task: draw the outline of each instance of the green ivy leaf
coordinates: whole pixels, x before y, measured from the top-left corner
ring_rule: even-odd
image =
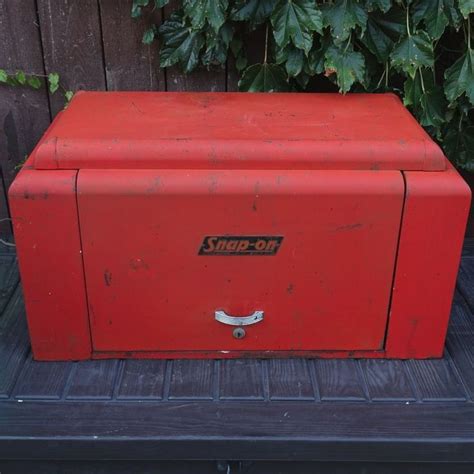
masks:
[[[178,64],[185,73],[189,73],[198,66],[200,52],[203,47],[205,42],[204,37],[199,31],[195,31],[186,24],[183,18],[182,13],[178,11],[173,13],[168,20],[163,23],[159,29],[159,32],[162,38],[162,46],[160,54],[160,67],[169,67],[173,65]]]
[[[236,59],[235,64],[236,68],[239,72],[244,70],[247,66],[248,62],[247,58],[244,56],[238,56]]]
[[[469,15],[469,14],[474,13],[474,0],[459,0],[459,8],[462,14],[466,20]]]
[[[329,35],[325,35],[320,38],[320,43],[319,48],[313,48],[309,53],[307,61],[305,65],[305,72],[310,75],[321,74],[325,71],[325,59],[328,48],[332,45],[331,37]]]
[[[403,102],[405,106],[413,108],[419,106],[421,98],[423,94],[420,75],[423,73],[424,75],[424,79],[427,79],[426,75],[424,70],[421,70],[419,74],[417,73],[414,78],[408,77],[404,84],[404,93]]]
[[[290,48],[286,62],[285,67],[289,77],[295,77],[299,75],[303,69],[305,58],[304,52],[302,50],[295,48]]]
[[[447,106],[447,102],[443,92],[442,87],[436,86],[435,87],[428,89],[422,96],[420,100],[420,105],[423,112],[420,116],[420,123],[424,126],[429,126],[438,127],[442,126],[445,121],[445,115]]]
[[[386,80],[387,68],[390,75],[390,70],[387,66],[387,62],[382,70],[380,67],[380,63],[374,55],[366,48],[361,48],[361,53],[363,54],[365,63],[365,69],[364,80],[360,82],[363,86],[363,90],[371,93],[376,92],[385,92],[390,90],[390,88],[386,86]],[[361,91],[360,87],[354,90]]]
[[[450,102],[454,102],[459,97],[464,94],[469,98],[470,102],[474,105],[474,49],[468,49],[468,51],[461,57],[449,68],[445,72],[445,83],[444,87],[446,96]]]
[[[417,26],[422,20],[424,23],[428,34],[434,39],[438,39],[441,37],[449,23],[453,12],[456,15],[454,8],[454,0],[416,0],[414,4],[413,3],[412,16],[413,21]]]
[[[34,89],[40,89],[42,85],[42,83],[38,76],[30,76],[27,80],[28,85]]]
[[[322,16],[314,1],[308,0],[280,0],[272,13],[271,20],[274,31],[274,37],[277,44],[280,48],[284,48],[291,42],[298,48],[304,50],[307,54],[313,45],[313,33],[316,32],[322,33]]]
[[[7,78],[6,84],[10,86],[17,86],[19,85],[14,76],[9,75]]]
[[[448,129],[443,141],[443,148],[448,157],[460,167],[472,172],[474,169],[474,161],[472,158],[474,155],[474,126],[470,126],[459,129],[456,122],[456,124]]]
[[[394,67],[406,73],[413,78],[417,70],[421,67],[427,67],[432,68],[434,65],[434,59],[433,46],[429,37],[425,31],[419,31],[418,33],[404,37],[396,46],[391,54],[392,64]]]
[[[392,5],[392,0],[367,0],[367,7],[369,10],[373,10],[377,8],[380,10],[385,13],[389,11]]]
[[[286,62],[287,61],[290,49],[291,46],[287,46],[286,48],[282,49],[277,48],[275,52],[275,62],[278,64],[282,64]]]
[[[306,89],[307,86],[310,79],[310,75],[309,75],[304,72],[301,73],[295,77],[296,82],[302,89]]]
[[[366,33],[362,36],[361,40],[367,47],[377,58],[381,63],[385,63],[388,59],[395,45],[399,40],[400,36],[406,34],[405,14],[402,10],[393,8],[389,13],[383,14],[376,12],[369,14],[367,25]]]
[[[270,16],[276,4],[277,0],[237,0],[234,5],[231,11],[231,19],[235,21],[244,21],[249,23],[249,29],[254,30],[259,25],[265,22]]]
[[[201,60],[205,66],[218,65],[225,64],[227,58],[227,54],[233,35],[233,27],[228,23],[222,26],[217,35],[211,27],[206,36],[206,49]]]
[[[364,81],[365,65],[364,57],[360,52],[356,52],[351,48],[342,48],[334,45],[329,47],[326,53],[325,66],[327,72],[330,73],[334,72],[337,78],[336,81],[341,92],[345,93],[349,91],[352,85],[357,81],[362,83]]]
[[[59,86],[59,75],[56,73],[50,73],[48,76],[49,90],[51,94],[53,94],[58,90]]]
[[[359,27],[363,33],[366,27],[368,16],[366,9],[359,3],[359,0],[337,0],[333,5],[325,6],[324,11],[324,20],[326,26],[330,26],[335,42],[339,43],[347,40],[351,34],[352,30]]]
[[[456,0],[445,0],[445,7],[444,11],[448,19],[449,25],[453,26],[457,30],[459,29],[462,23],[462,16],[456,3]]]
[[[439,128],[446,120],[447,102],[442,87],[436,85],[432,71],[428,69],[419,69],[416,73],[414,78],[408,77],[404,86],[404,105],[409,106],[412,110],[422,125],[426,127],[435,127]]]
[[[158,31],[157,27],[154,24],[153,26],[145,31],[142,40],[143,43],[147,45],[151,44],[153,42]]]
[[[148,6],[150,2],[150,0],[133,0],[132,6],[131,15],[133,18],[137,18],[142,15],[142,10],[143,8]],[[160,8],[164,7],[165,5],[169,3],[169,0],[154,0],[154,7],[159,9]]]
[[[232,39],[230,44],[230,48],[235,58],[235,67],[239,72],[246,68],[248,63],[246,55],[244,54],[244,50],[243,43],[240,37],[234,35]]]
[[[198,30],[203,28],[206,25],[206,19],[217,34],[220,28],[224,23],[226,18],[226,11],[228,7],[228,0],[183,0],[183,6],[185,14],[189,19],[194,29]]]
[[[25,85],[27,80],[26,77],[25,73],[23,71],[19,71],[15,74],[15,78],[19,85]]]
[[[308,56],[308,60],[305,66],[305,72],[310,75],[321,74],[324,72],[324,65],[326,50],[320,49],[312,49]]]
[[[7,83],[8,79],[8,75],[6,71],[2,69],[0,69],[0,83]]]
[[[133,0],[132,6],[131,15],[134,18],[138,18],[142,13],[142,8],[148,5],[149,4],[149,0]]]
[[[288,90],[288,86],[287,77],[284,69],[280,65],[264,63],[265,64],[256,64],[251,66],[246,69],[239,83],[239,88],[241,91],[254,92],[276,92]]]

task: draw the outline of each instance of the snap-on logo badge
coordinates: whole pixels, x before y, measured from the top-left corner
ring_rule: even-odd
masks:
[[[220,256],[247,255],[251,256],[260,255],[275,256],[283,240],[283,236],[206,236],[203,241],[199,251],[199,255]]]

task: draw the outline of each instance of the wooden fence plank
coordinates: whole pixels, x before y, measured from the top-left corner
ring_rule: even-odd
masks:
[[[219,70],[213,70],[209,71],[205,69],[200,69],[193,71],[189,76],[183,73],[175,66],[167,69],[167,91],[189,91],[198,92],[202,91],[223,92],[226,90],[225,69]]]
[[[231,52],[229,52],[227,62],[227,71],[226,69],[227,78],[226,91],[230,92],[234,92],[238,91],[238,84],[241,74],[235,67],[235,60]]]
[[[65,89],[75,91],[83,89],[92,90],[105,90],[106,86],[98,0],[38,0],[38,8],[43,46],[46,73],[59,72],[61,84]],[[52,111],[54,115],[63,108],[65,103],[63,95],[59,91],[50,97]]]
[[[106,76],[108,90],[165,90],[164,72],[159,67],[158,44],[146,45],[142,43],[143,33],[154,24],[160,25],[161,21],[161,9],[156,9],[138,19],[131,18],[132,0],[99,0],[100,4]]]
[[[6,189],[10,185],[16,173],[16,167],[32,150],[50,122],[50,114],[47,95],[45,87],[35,90],[25,87],[0,86],[0,122],[1,126],[0,141],[0,162]],[[5,69],[9,72],[15,72],[21,70],[31,73],[44,75],[44,71],[39,30],[37,24],[37,14],[34,0],[13,1],[9,0],[0,0],[0,68]]]
[[[209,91],[218,92],[226,90],[226,67],[216,68],[208,71],[204,68],[199,68],[188,75],[184,74],[179,68],[174,66],[166,69],[166,82],[168,91]],[[172,0],[164,9],[164,15],[165,19],[169,17],[174,10],[181,7],[182,1]]]

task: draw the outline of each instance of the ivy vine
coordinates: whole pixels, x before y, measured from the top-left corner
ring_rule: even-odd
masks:
[[[55,93],[59,90],[61,90],[64,96],[66,103],[69,103],[73,96],[73,91],[68,90],[63,87],[60,82],[60,76],[56,73],[51,73],[46,75],[30,73],[20,70],[13,72],[8,72],[4,69],[0,69],[0,84],[12,86],[23,86],[38,90],[43,86],[43,81],[47,80],[48,88],[51,94]]]
[[[155,25],[144,32],[143,41],[149,45],[158,37],[161,67],[178,66],[187,74],[199,67],[211,68],[223,66],[231,55],[240,74],[239,89],[243,91],[277,92],[328,89],[335,86],[341,93],[366,91],[371,92],[396,91],[424,127],[441,145],[447,155],[458,167],[474,171],[474,28],[471,22],[474,11],[474,0],[183,0],[180,9],[174,12],[160,25]],[[262,60],[250,65],[246,52],[255,29],[263,29]],[[165,7],[169,0],[133,0],[132,17],[138,17],[153,9]]]

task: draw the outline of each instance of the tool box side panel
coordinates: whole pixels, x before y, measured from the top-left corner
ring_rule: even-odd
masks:
[[[76,170],[41,171],[33,170],[28,163],[9,189],[9,195],[14,231],[33,353],[36,360],[75,360],[91,358],[91,346],[77,209],[76,190]]]
[[[449,164],[446,172],[404,172],[406,183],[406,196],[403,217],[386,344],[386,356],[392,358],[433,358],[442,356],[465,230],[471,196],[470,189],[453,167]]]

